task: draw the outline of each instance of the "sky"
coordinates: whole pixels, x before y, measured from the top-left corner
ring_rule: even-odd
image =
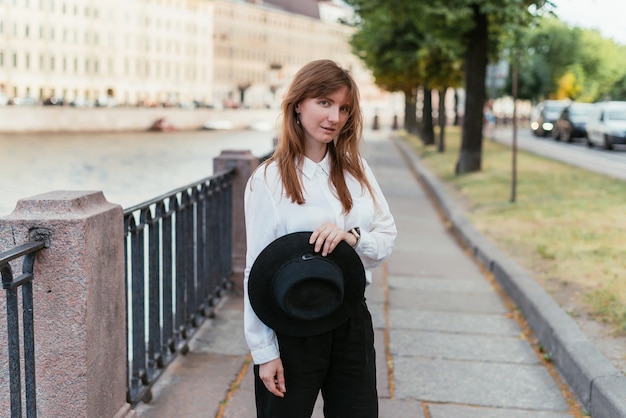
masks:
[[[555,12],[560,19],[573,26],[577,26],[583,28],[598,29],[603,37],[612,39],[616,42],[626,46],[626,0],[551,0],[557,7]]]

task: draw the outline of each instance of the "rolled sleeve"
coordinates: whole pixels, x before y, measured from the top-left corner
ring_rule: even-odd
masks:
[[[397,234],[396,224],[384,195],[373,173],[368,164],[364,160],[364,165],[367,177],[373,189],[375,200],[374,218],[367,229],[361,229],[361,238],[356,248],[357,253],[359,254],[366,268],[370,269],[376,267],[389,257],[392,251]]]
[[[255,364],[261,364],[279,357],[279,349],[275,332],[261,321],[252,308],[248,294],[248,285],[250,269],[257,257],[264,247],[275,239],[276,221],[271,195],[268,191],[265,183],[257,172],[248,182],[244,197],[244,207],[246,223],[247,248],[246,261],[246,267],[244,273],[244,331],[246,340]]]

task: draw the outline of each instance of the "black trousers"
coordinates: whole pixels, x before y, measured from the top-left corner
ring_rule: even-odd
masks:
[[[284,398],[277,397],[268,391],[259,377],[259,365],[254,366],[257,418],[310,418],[320,390],[324,401],[324,417],[329,418],[378,418],[378,399],[376,385],[376,374],[374,337],[371,317],[364,300],[354,314],[343,324],[324,334],[311,337],[295,337],[277,334],[285,375],[286,394]]]

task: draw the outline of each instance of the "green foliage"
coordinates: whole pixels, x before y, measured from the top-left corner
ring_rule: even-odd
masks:
[[[543,0],[346,0],[354,7],[359,18],[356,23],[357,31],[352,41],[354,51],[372,71],[378,84],[390,90],[404,92],[406,112],[415,113],[414,107],[408,104],[414,100],[414,91],[421,84],[426,90],[460,86],[462,73],[466,92],[462,148],[454,170],[459,173],[481,170],[483,108],[485,101],[485,75],[489,57],[496,58],[504,34],[525,24],[550,1]],[[407,121],[414,116],[406,114]]]
[[[372,72],[378,85],[383,87],[390,91],[410,91],[423,82],[418,60],[418,53],[423,37],[410,22],[403,22],[399,24],[393,24],[392,16],[388,13],[379,13],[364,21],[357,32],[353,36],[351,41],[353,52],[363,60],[366,65]]]
[[[613,87],[611,91],[611,99],[614,100],[626,101],[626,74],[624,74],[621,79],[616,82]]]
[[[618,45],[614,41],[603,38],[598,31],[571,27],[553,16],[546,16],[535,26],[531,26],[517,36],[514,46],[522,51],[518,84],[518,98],[536,101],[549,98],[561,99],[568,98],[579,101],[590,102],[606,99],[618,100],[624,98],[626,74],[626,47]]]

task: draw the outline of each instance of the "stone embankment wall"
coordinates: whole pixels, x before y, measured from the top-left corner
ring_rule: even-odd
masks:
[[[39,106],[33,107],[5,106],[0,108],[0,133],[73,132],[105,132],[138,131],[148,130],[157,119],[164,118],[166,123],[179,130],[193,130],[202,129],[205,123],[211,121],[230,121],[235,129],[245,128],[257,121],[274,124],[279,121],[280,109],[227,109],[223,110],[205,109],[153,108],[120,107],[110,108],[75,108],[67,106]],[[376,110],[364,108],[364,128],[374,128],[374,114],[378,115],[376,123],[380,128],[391,128],[394,116],[390,108]],[[397,115],[398,120],[401,125],[403,115]]]
[[[279,113],[279,109],[245,109],[229,110],[162,108],[140,108],[126,107],[104,108],[81,108],[50,106],[22,107],[15,106],[0,107],[0,133],[66,132],[72,132],[135,131],[148,130],[157,119],[164,118],[166,122],[177,129],[184,130],[190,130],[201,129],[207,121],[220,121],[224,120],[232,122],[235,128],[244,128],[253,122],[260,121],[275,122]]]

